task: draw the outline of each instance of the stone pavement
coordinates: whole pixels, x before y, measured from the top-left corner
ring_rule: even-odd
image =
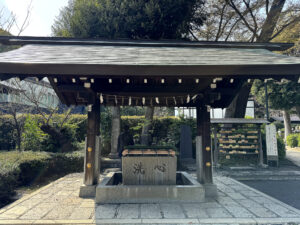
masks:
[[[170,204],[109,204],[99,205],[95,204],[93,199],[78,198],[79,188],[82,182],[82,174],[70,174],[48,185],[0,210],[0,224],[109,224],[283,224],[287,223],[300,224],[300,211],[230,178],[220,176],[214,177],[215,183],[217,184],[219,197],[215,200],[208,200],[202,203]]]
[[[291,161],[299,167],[300,167],[300,151],[294,150],[287,150],[286,153],[286,158]]]

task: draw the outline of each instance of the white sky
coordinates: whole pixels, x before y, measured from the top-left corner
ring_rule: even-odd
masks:
[[[59,12],[61,8],[67,5],[68,0],[32,0],[32,7],[28,26],[25,30],[21,35],[26,36],[51,36],[51,27],[54,22],[55,17],[59,15]],[[30,0],[0,0],[0,8],[4,7],[11,11],[16,15],[18,26],[21,26],[25,18],[27,13],[27,9],[30,2]],[[10,32],[14,35],[18,34],[17,28],[14,26]]]

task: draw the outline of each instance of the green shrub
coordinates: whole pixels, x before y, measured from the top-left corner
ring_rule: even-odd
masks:
[[[284,140],[280,137],[277,137],[277,141],[278,155],[279,160],[283,160],[285,158],[286,152]]]
[[[298,146],[298,135],[296,134],[292,134],[288,135],[286,142],[288,146],[293,148]]]
[[[300,134],[298,133],[297,135],[298,147],[300,147]]]
[[[19,114],[18,119],[21,125],[23,143],[22,144],[23,149],[28,150],[40,151],[40,149],[47,151],[53,152],[57,152],[59,149],[59,145],[56,139],[45,133],[40,129],[40,125],[41,125],[44,119],[41,115],[31,114]],[[69,115],[65,122],[65,114],[54,114],[49,121],[50,125],[56,128],[61,129],[61,132],[75,145],[69,150],[76,150],[77,143],[84,141],[86,134],[86,128],[87,116],[85,115],[75,114]],[[14,126],[14,122],[12,116],[8,115],[0,115],[0,150],[8,150],[16,148],[17,138],[16,131]],[[64,124],[61,128],[60,125],[64,121]]]
[[[7,202],[15,193],[15,188],[20,185],[26,180],[28,180],[26,177],[23,179],[21,175],[22,171],[22,164],[32,161],[48,159],[49,155],[45,153],[38,153],[30,151],[24,152],[12,151],[8,152],[4,151],[0,153],[0,202],[3,203]]]
[[[1,118],[0,123],[0,150],[6,150],[15,149],[16,145],[15,133],[14,128],[12,124],[11,118],[6,117],[5,119]]]
[[[284,131],[284,126],[283,122],[277,121],[273,123],[276,127],[276,130],[280,130],[283,129]]]
[[[17,132],[14,119],[13,118],[11,115],[1,115],[0,118],[0,150],[8,150],[15,149],[17,144]],[[22,131],[23,127],[25,119],[22,115],[18,115],[17,118],[17,120]]]
[[[39,125],[38,118],[33,116],[29,114],[26,117],[26,119],[24,125],[24,130],[22,136],[23,141],[22,142],[22,147],[24,150],[39,151],[42,149],[42,145],[41,144],[45,138],[46,134],[41,130]]]

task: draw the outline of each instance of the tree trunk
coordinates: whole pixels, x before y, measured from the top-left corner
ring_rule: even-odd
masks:
[[[17,118],[17,113],[15,109],[12,113],[13,118],[14,120],[15,126],[17,133],[17,148],[20,152],[21,150],[21,128],[19,122]]]
[[[58,130],[51,126],[47,124],[48,125],[43,125],[40,127],[42,131],[46,133],[52,137],[54,139],[52,140],[57,140],[60,147],[60,152],[65,152],[72,151],[72,148],[73,146],[69,138],[67,137]]]
[[[288,111],[284,110],[282,111],[283,115],[284,123],[285,133],[285,137],[284,135],[285,142],[287,139],[287,137],[290,133],[291,135],[291,124],[290,115]]]
[[[296,106],[296,108],[295,106],[296,112],[299,118],[300,118],[300,106]]]
[[[146,107],[145,117],[145,121],[144,125],[142,129],[141,138],[141,145],[150,145],[151,139],[151,134],[148,132],[151,130],[152,126],[154,111],[154,107]]]
[[[273,34],[277,24],[282,10],[286,1],[287,0],[274,0],[270,9],[270,11],[262,27],[262,30],[257,42],[269,42]]]
[[[118,149],[118,145],[119,141],[121,121],[120,118],[120,106],[113,106],[112,109],[112,115],[111,140],[111,151],[109,155],[109,158],[119,158]]]
[[[18,124],[17,126],[17,130],[16,128],[17,132],[17,147],[20,152],[21,150],[21,130]]]
[[[277,24],[283,7],[286,1],[287,0],[274,0],[271,7],[266,19],[262,27],[262,30],[258,39],[257,38],[257,42],[269,42],[273,34]],[[225,118],[244,118],[246,110],[246,107],[251,88],[251,85],[250,88],[246,89],[243,88],[234,99],[227,109],[226,108]],[[228,108],[228,112],[227,114],[227,110]]]

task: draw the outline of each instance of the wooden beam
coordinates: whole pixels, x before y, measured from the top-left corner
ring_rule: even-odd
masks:
[[[280,76],[288,77],[297,75],[298,77],[300,74],[300,64],[290,63],[292,64],[281,64],[237,65],[128,65],[114,64],[110,65],[104,64],[88,64],[56,63],[25,63],[19,62],[21,63],[10,62],[12,63],[0,62],[0,74],[13,74],[16,76],[20,75],[41,76],[49,76],[58,77],[63,75],[72,78],[80,76],[88,76],[93,75],[94,78],[118,76],[121,76],[125,74],[128,76],[145,76],[160,77],[177,76],[193,78],[225,77],[236,76],[241,76],[245,78],[258,79],[263,76],[271,76],[275,77]]]

